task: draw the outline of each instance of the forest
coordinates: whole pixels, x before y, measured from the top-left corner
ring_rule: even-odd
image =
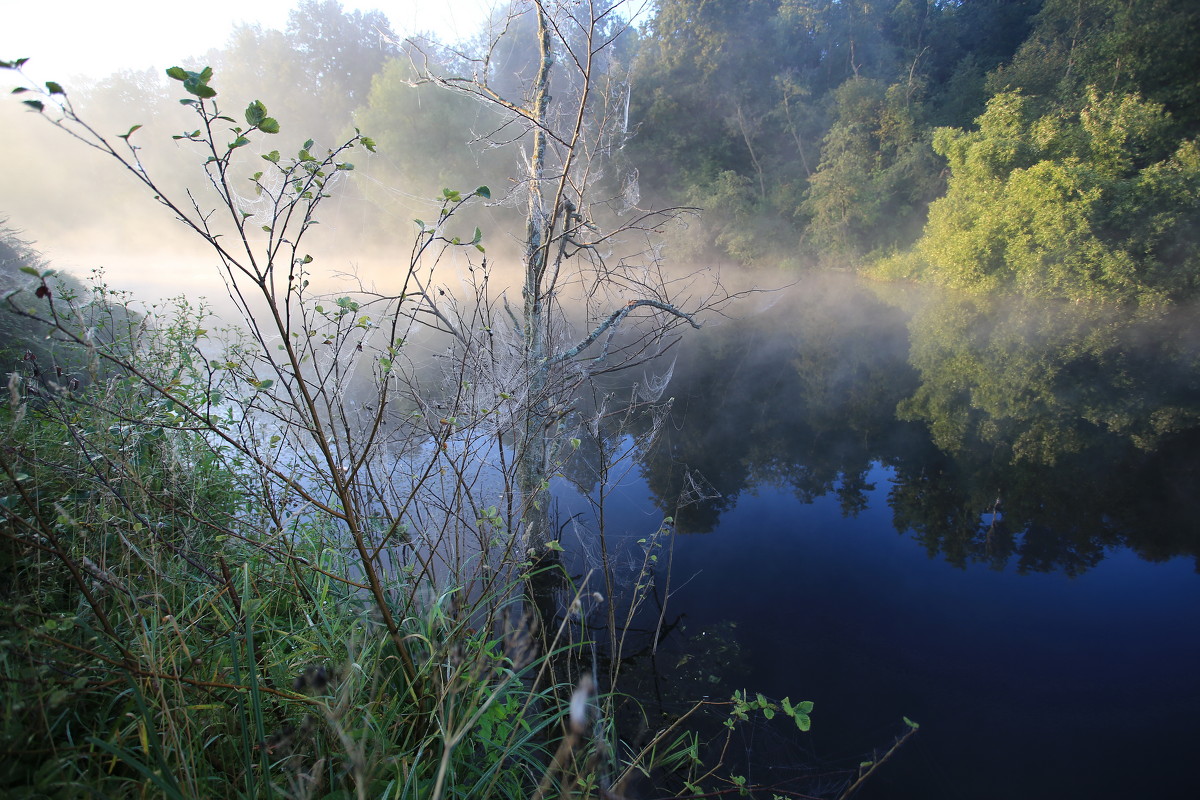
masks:
[[[836,713],[795,688],[726,686],[742,657],[734,623],[713,624],[688,641],[671,565],[768,486],[810,507],[830,499],[843,520],[870,516],[884,482],[894,529],[955,568],[1082,576],[1122,547],[1153,563],[1200,554],[1191,494],[1200,406],[1192,301],[1200,300],[1200,10],[1187,0],[686,0],[501,3],[467,40],[396,36],[385,13],[327,0],[298,0],[282,30],[238,24],[224,44],[170,67],[65,82],[29,80],[25,54],[0,54],[14,89],[3,115],[14,158],[0,164],[0,368],[6,382],[0,467],[0,748],[0,793],[15,797],[802,797],[855,798],[891,769],[922,726],[900,712],[833,760],[814,758],[805,735]],[[38,251],[43,242],[102,256],[150,243],[158,247],[146,275],[178,297],[62,272]],[[775,308],[770,285],[808,280],[806,302]],[[633,524],[620,493],[632,483],[654,496]],[[191,291],[196,262],[218,290],[218,309]]]
[[[1028,296],[1151,304],[1190,297],[1195,293],[1198,101],[1200,11],[1182,0],[931,1],[763,0],[736,3],[662,0],[630,27],[616,14],[603,20],[618,36],[591,68],[622,99],[620,138],[595,155],[609,190],[633,205],[700,208],[703,224],[673,230],[667,238],[672,259],[775,268],[830,267],[981,292],[1000,290]],[[448,187],[508,182],[520,143],[491,135],[505,123],[500,110],[414,80],[421,69],[453,75],[476,57],[487,38],[441,45],[420,37],[399,41],[381,12],[346,11],[334,0],[303,0],[291,13],[285,30],[239,26],[225,46],[194,58],[196,67],[212,66],[231,94],[270,98],[272,111],[319,142],[338,141],[357,126],[382,145],[369,182],[356,184],[376,216],[359,226],[387,248],[404,244],[410,207]],[[133,118],[150,129],[171,110],[168,89],[158,74],[125,71],[77,88],[76,103],[115,129]],[[509,25],[489,66],[513,88],[527,77],[537,46],[531,23],[525,17]],[[36,185],[27,199],[33,213],[62,201]],[[492,227],[505,230],[521,217],[497,208]]]

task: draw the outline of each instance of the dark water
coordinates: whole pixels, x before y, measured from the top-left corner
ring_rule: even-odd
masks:
[[[696,334],[681,351],[667,392],[676,403],[658,447],[640,456],[609,504],[609,528],[642,537],[667,513],[677,518],[667,619],[672,625],[653,662],[658,681],[646,692],[670,712],[690,696],[728,697],[734,688],[815,701],[812,733],[788,735],[775,725],[750,726],[734,740],[734,754],[760,783],[796,786],[833,797],[861,761],[882,753],[905,729],[903,715],[920,723],[920,730],[856,796],[867,798],[1195,797],[1200,785],[1193,766],[1200,747],[1200,469],[1198,337],[1190,315],[1139,315],[950,298],[881,297],[864,289],[827,281],[798,288],[769,308]],[[686,471],[702,477],[708,497],[676,511]],[[592,490],[584,456],[568,477]]]

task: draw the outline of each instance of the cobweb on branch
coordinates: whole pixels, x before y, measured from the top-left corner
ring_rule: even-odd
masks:
[[[623,215],[638,207],[641,198],[640,196],[639,175],[638,170],[634,169],[624,178],[621,196],[621,205],[618,213]]]
[[[289,202],[295,193],[288,185],[281,170],[271,169],[259,177],[258,184],[262,186],[262,192],[253,196],[247,196],[231,189],[232,196],[238,210],[248,215],[246,221],[257,227],[271,224],[274,220],[277,211]],[[329,193],[345,176],[338,170],[327,177],[322,192]]]
[[[666,370],[658,374],[645,374],[643,381],[637,385],[637,391],[640,398],[651,403],[658,402],[672,378],[677,359],[673,359]]]
[[[684,507],[720,498],[721,494],[699,471],[689,468],[685,468],[682,482],[682,486],[678,496],[679,507]]]

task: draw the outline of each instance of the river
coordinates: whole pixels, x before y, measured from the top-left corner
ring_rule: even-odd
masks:
[[[753,781],[832,797],[915,721],[921,728],[866,782],[861,798],[1193,797],[1200,714],[1200,434],[1200,336],[1191,314],[1132,313],[903,292],[826,277],[793,287],[687,337],[677,352],[666,393],[675,403],[656,447],[632,454],[608,504],[608,528],[635,540],[654,530],[665,514],[674,517],[673,552],[656,567],[669,630],[650,662],[643,700],[669,714],[682,712],[694,697],[727,698],[736,689],[815,702],[810,733],[759,719],[737,733],[731,758]],[[566,511],[597,489],[582,465],[555,486]],[[687,472],[696,476],[708,497],[676,510]]]

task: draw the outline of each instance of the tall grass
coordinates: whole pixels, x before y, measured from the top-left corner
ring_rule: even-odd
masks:
[[[540,577],[567,594],[569,609],[593,586],[572,584],[559,565],[518,550],[494,563],[480,554],[460,572],[391,568],[384,597],[401,633],[402,651],[381,616],[342,518],[311,506],[287,513],[254,462],[146,387],[174,382],[179,397],[210,390],[192,349],[206,313],[182,301],[163,314],[121,309],[122,333],[95,347],[110,356],[75,375],[37,357],[14,370],[0,420],[6,432],[0,463],[7,485],[3,499],[3,595],[10,611],[0,620],[4,759],[0,782],[9,796],[207,797],[499,797],[619,795],[632,776],[649,774],[655,765],[631,760],[603,720],[620,697],[596,691],[594,641],[574,616],[540,621],[529,605],[528,586]],[[61,306],[121,301],[101,286],[90,296],[75,296],[47,278]],[[473,521],[494,536],[503,523],[494,510]],[[137,376],[120,368],[122,357],[138,364]]]

